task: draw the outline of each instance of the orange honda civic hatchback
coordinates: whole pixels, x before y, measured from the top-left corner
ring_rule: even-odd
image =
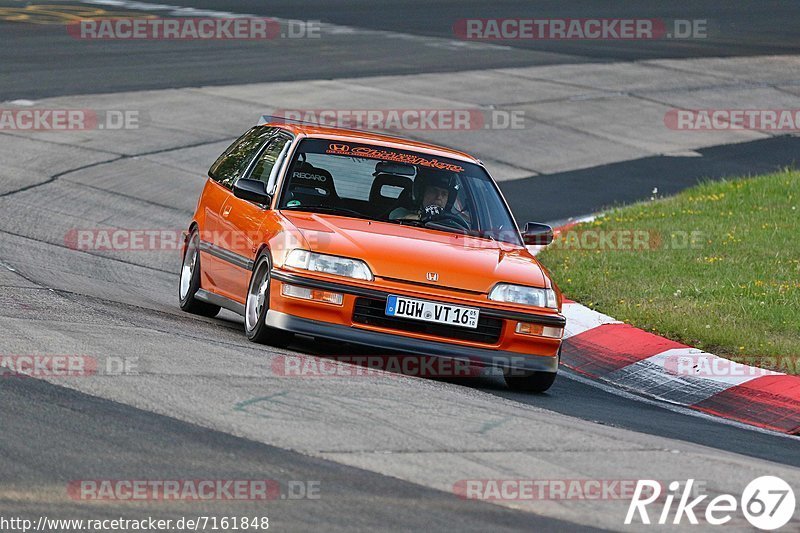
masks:
[[[560,290],[525,245],[548,245],[554,234],[547,224],[528,223],[521,234],[497,186],[479,160],[455,150],[377,134],[312,125],[280,122],[255,126],[234,142],[213,164],[186,236],[179,286],[180,307],[188,312],[214,317],[222,307],[244,316],[246,337],[255,342],[285,346],[295,333],[389,350],[449,358],[501,368],[511,389],[542,392],[555,381],[565,321]]]

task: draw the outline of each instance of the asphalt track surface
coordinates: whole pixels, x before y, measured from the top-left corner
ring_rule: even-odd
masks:
[[[233,2],[181,0],[145,3],[227,11],[275,18],[311,20],[357,30],[326,35],[324,39],[283,39],[267,42],[226,42],[114,41],[98,46],[69,37],[63,26],[33,25],[0,22],[0,33],[5,44],[0,50],[4,79],[0,91],[0,101],[72,94],[290,80],[338,78],[390,74],[410,74],[535,65],[695,57],[787,54],[800,48],[800,34],[790,22],[800,19],[800,6],[795,2],[756,2],[704,0],[687,4],[668,2],[627,2],[612,6],[585,0],[579,2],[469,1],[428,2],[424,0],[331,2],[325,0],[266,2],[251,0]],[[455,37],[451,28],[457,19],[485,17],[587,18],[602,17],[708,20],[708,37],[702,39],[637,41],[512,41],[470,44]],[[30,3],[2,0],[0,6],[20,7]],[[76,5],[80,2],[41,1],[31,3]],[[140,11],[164,15],[165,11]],[[97,6],[120,9],[112,5]]]
[[[661,195],[668,196],[706,180],[722,179],[773,172],[783,167],[795,166],[800,148],[800,138],[789,135],[731,145],[717,146],[696,150],[703,157],[681,158],[665,156],[654,156],[588,168],[502,182],[500,186],[517,220],[535,220],[562,221],[581,214],[595,213],[607,208],[647,199],[655,187]],[[539,198],[558,198],[566,190],[575,192],[568,202],[546,202],[531,201]]]
[[[206,516],[230,516],[233,507],[237,516],[270,516],[270,527],[281,530],[368,531],[388,527],[405,530],[516,531],[532,528],[543,531],[563,531],[570,524],[488,504],[460,500],[447,493],[240,438],[34,380],[9,378],[0,389],[0,400],[3,406],[3,453],[0,460],[5,496],[10,485],[24,495],[9,505],[9,501],[0,502],[0,513],[5,516],[37,515],[46,511],[52,516],[80,516],[84,513],[96,519],[141,518],[145,509],[162,519],[177,520],[188,514]],[[111,470],[115,479],[184,479],[188,471],[197,479],[274,479],[311,480],[319,483],[321,499],[292,502],[246,502],[234,506],[210,502],[189,504],[178,509],[169,505],[100,507],[87,501],[70,505],[50,500],[45,487],[56,480],[107,479]],[[289,496],[288,487],[284,486],[281,494]]]
[[[0,266],[0,317],[7,319],[0,353],[27,353],[63,347],[63,351],[139,346],[146,372],[140,394],[126,384],[118,402],[107,399],[114,387],[110,382],[96,384],[97,395],[38,380],[7,378],[0,382],[0,515],[109,516],[251,515],[265,510],[252,504],[216,502],[178,507],[151,503],[100,506],[64,498],[64,484],[73,479],[174,478],[268,478],[322,481],[323,497],[315,501],[280,501],[265,507],[272,523],[282,530],[553,530],[578,529],[575,523],[482,502],[460,500],[447,490],[440,490],[316,456],[297,446],[263,444],[279,434],[279,420],[230,414],[233,430],[219,431],[218,412],[206,418],[192,414],[186,403],[232,401],[251,369],[277,354],[314,353],[325,355],[349,349],[301,339],[284,352],[248,345],[241,332],[241,321],[227,314],[211,321],[179,313],[173,296],[177,275],[159,263],[142,265],[67,249],[41,234],[64,235],[71,215],[117,209],[129,216],[129,201],[146,208],[149,215],[161,211],[148,190],[128,198],[98,190],[73,195],[54,178],[46,184],[2,197],[5,228],[0,235],[0,260],[15,271]],[[5,75],[0,84],[0,99],[280,80],[451,71],[469,68],[623,60],[642,58],[796,53],[800,39],[784,22],[797,19],[797,4],[774,3],[768,11],[752,3],[698,2],[676,14],[675,9],[639,7],[597,15],[705,18],[717,21],[718,37],[701,42],[595,46],[583,43],[543,44],[510,43],[512,50],[475,50],[466,54],[413,42],[407,46],[425,46],[425,54],[413,55],[393,41],[377,42],[374,35],[352,35],[319,54],[313,41],[273,54],[245,44],[181,45],[151,42],[133,52],[127,42],[86,53],[60,28],[0,23],[6,45],[0,53]],[[618,434],[643,442],[646,454],[659,442],[699,455],[701,450],[762,474],[786,472],[800,466],[796,441],[645,403],[563,376],[548,394],[535,396],[512,393],[496,377],[455,383],[432,380],[402,380],[405,391],[387,387],[388,401],[414,397],[448,406],[480,400],[501,409],[531,409],[537,414],[519,449],[535,455],[557,435],[568,449],[577,434],[593,462],[603,465],[608,451],[593,448],[585,442]],[[530,190],[532,180],[546,180],[542,194],[555,196],[568,184],[576,201],[536,213],[551,220],[585,214],[606,205],[642,197],[635,184],[621,180],[618,190],[589,186],[598,175],[651,174],[663,178],[664,192],[685,187],[703,176],[719,177],[763,170],[791,162],[797,152],[796,138],[780,138],[715,149],[708,167],[690,167],[694,161],[655,158],[503,183],[517,216],[524,220],[526,203],[516,201]],[[314,18],[337,24],[448,40],[450,20],[471,16],[577,16],[592,12],[594,3],[576,4],[567,12],[559,4],[501,3],[443,3],[433,7],[425,2],[348,3],[347,8],[326,3],[265,3],[237,2],[237,11],[277,17]],[[646,477],[648,461],[662,473],[671,471],[664,455],[631,459],[622,477]],[[372,432],[377,435],[404,422],[381,416],[359,404],[359,412],[374,418]],[[230,397],[185,397],[219,385],[229,389]],[[161,370],[192,367],[183,382]],[[229,10],[224,2],[191,2],[193,6]],[[165,398],[182,416],[163,415]],[[221,352],[231,359],[229,368],[219,361]],[[327,392],[348,395],[344,386]],[[188,209],[172,209],[188,220]],[[670,181],[677,174],[686,177],[684,183]],[[735,475],[727,466],[716,473]]]

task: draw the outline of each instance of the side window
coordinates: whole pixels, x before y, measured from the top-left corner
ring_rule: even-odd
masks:
[[[209,175],[216,181],[228,188],[232,188],[233,183],[243,174],[265,140],[275,132],[275,128],[257,126],[246,133],[236,141],[218,158],[209,171]]]
[[[285,157],[285,150],[290,143],[291,139],[283,135],[279,135],[270,141],[262,152],[249,178],[259,180],[267,184],[269,190],[270,185],[274,184],[274,175],[277,171],[280,165],[280,161]]]

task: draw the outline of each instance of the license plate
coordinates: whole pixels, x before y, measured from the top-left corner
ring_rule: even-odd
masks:
[[[476,328],[479,316],[479,309],[459,306],[397,296],[391,294],[387,300],[385,311],[386,316],[392,316],[406,318],[428,322],[444,324],[469,328]]]

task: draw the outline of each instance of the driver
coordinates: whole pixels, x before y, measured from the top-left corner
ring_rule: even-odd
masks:
[[[443,214],[452,203],[458,191],[457,180],[457,175],[452,172],[419,168],[413,187],[412,195],[413,205],[411,209],[404,207],[398,207],[389,213],[389,220],[428,220]]]

